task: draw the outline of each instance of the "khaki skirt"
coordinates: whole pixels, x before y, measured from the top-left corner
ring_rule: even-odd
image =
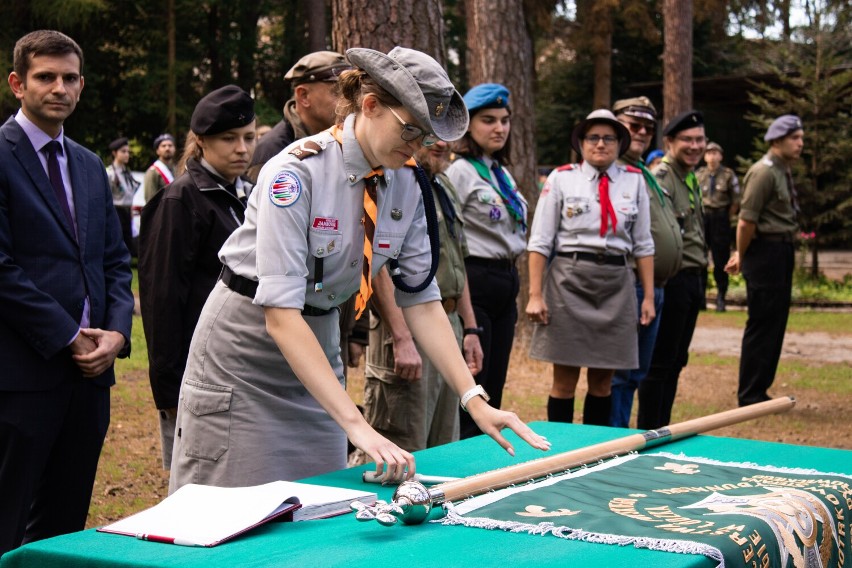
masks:
[[[189,482],[227,487],[255,485],[278,480],[294,480],[343,468],[346,464],[346,436],[297,378],[267,331],[263,308],[218,282],[204,306],[192,340],[188,361],[181,388],[171,469],[170,492]],[[342,386],[343,374],[339,343],[338,310],[333,310],[328,315],[304,318],[316,335]]]
[[[638,367],[637,310],[633,271],[627,266],[602,265],[574,258],[555,256],[547,271],[544,286],[544,298],[549,311],[549,325],[535,325],[530,352],[532,358],[567,366],[606,369],[632,369]]]

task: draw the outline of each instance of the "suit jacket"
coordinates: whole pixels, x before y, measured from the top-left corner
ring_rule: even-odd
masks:
[[[65,145],[78,226],[77,240],[59,205],[46,172],[24,131],[12,116],[0,129],[0,391],[35,391],[51,389],[64,381],[81,377],[81,372],[72,359],[67,344],[79,327],[86,297],[90,305],[90,327],[121,332],[128,341],[124,355],[128,351],[134,299],[130,287],[132,277],[129,254],[124,243],[104,166],[96,155],[66,137]],[[111,368],[93,380],[104,387],[114,383],[114,372]]]

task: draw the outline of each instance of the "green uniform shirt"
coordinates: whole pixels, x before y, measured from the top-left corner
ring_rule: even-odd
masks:
[[[793,236],[798,229],[791,197],[791,189],[788,184],[787,174],[788,166],[781,158],[769,152],[749,169],[744,178],[744,189],[739,218],[756,224],[758,234],[787,234]]]
[[[728,209],[739,200],[740,189],[737,177],[733,170],[727,167],[721,166],[714,172],[711,172],[707,166],[705,166],[696,170],[696,175],[702,194],[703,204],[706,209],[712,209],[723,208]],[[710,183],[712,178],[714,183],[712,189]]]
[[[432,181],[432,188],[436,206],[439,230],[440,248],[440,258],[436,277],[437,283],[443,299],[451,298],[456,299],[461,297],[465,282],[465,270],[464,259],[468,254],[467,244],[464,236],[460,202],[456,190],[445,174],[439,172]],[[450,232],[448,223],[440,204],[438,191],[435,187],[436,180],[443,187],[452,207],[455,211],[455,220],[452,224],[454,233]]]
[[[649,196],[649,206],[651,221],[651,233],[655,248],[654,259],[654,287],[662,287],[668,279],[677,273],[681,266],[683,251],[683,243],[680,227],[674,212],[674,206],[671,195],[667,190],[660,187],[655,177],[648,170],[638,163],[632,164],[627,160],[618,160],[622,163],[642,168]]]
[[[703,268],[707,266],[703,220],[703,207],[700,197],[690,199],[690,190],[685,181],[688,171],[682,169],[668,153],[653,171],[659,185],[672,196],[675,214],[681,226],[683,243],[683,258],[681,268]]]

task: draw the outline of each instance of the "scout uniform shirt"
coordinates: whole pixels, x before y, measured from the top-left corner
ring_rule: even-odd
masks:
[[[463,228],[461,209],[458,196],[454,187],[444,173],[434,175],[431,182],[436,205],[440,245],[440,258],[436,277],[437,283],[443,299],[457,299],[461,297],[466,278],[464,259],[468,254],[468,249]],[[447,199],[446,205],[450,208],[453,219],[449,217],[441,204],[439,191],[443,191]],[[436,184],[440,184],[440,189],[436,188]]]
[[[695,171],[702,194],[704,209],[728,209],[739,200],[740,189],[737,177],[731,168],[720,166],[715,172],[711,172],[709,168],[705,166]],[[711,188],[711,179],[714,183]]]
[[[468,247],[471,256],[481,258],[513,260],[523,252],[526,246],[526,237],[517,222],[512,217],[496,189],[498,182],[491,169],[494,161],[485,155],[481,159],[490,172],[490,183],[482,178],[471,163],[460,156],[451,164],[446,173],[456,190],[461,201]],[[517,194],[523,208],[522,215],[527,218],[527,202],[519,190]],[[514,187],[516,185],[509,172],[503,169]]]
[[[601,218],[601,209],[599,201],[599,171],[585,162],[560,167],[551,172],[542,190],[535,213],[528,250],[549,257],[554,247],[557,252],[577,252],[604,253],[614,255],[632,255],[638,258],[654,255],[654,247],[650,227],[649,200],[641,170],[616,163],[611,164],[605,173],[610,177],[609,194],[617,219],[614,235],[610,222],[604,236],[600,236]]]
[[[744,190],[739,218],[757,224],[758,239],[760,234],[780,234],[793,236],[798,229],[787,176],[788,166],[781,158],[769,152],[749,169],[744,179]]]
[[[643,174],[649,199],[649,207],[651,222],[651,234],[654,245],[654,286],[660,288],[664,286],[668,279],[677,274],[681,267],[683,252],[683,241],[679,224],[674,212],[674,206],[671,194],[657,183],[656,178],[645,168]],[[619,159],[617,163],[628,165],[625,161]]]
[[[326,310],[338,306],[359,289],[362,269],[364,238],[364,177],[372,171],[355,137],[354,114],[347,117],[342,128],[342,145],[328,131],[297,141],[268,162],[261,171],[248,204],[245,222],[227,241],[220,252],[220,259],[236,274],[259,282],[253,303],[260,306],[302,309],[305,304]],[[374,275],[391,258],[398,258],[402,279],[411,286],[419,285],[431,270],[431,256],[421,192],[411,168],[404,167],[398,170],[386,170],[377,190],[377,216],[371,270]],[[397,305],[404,307],[441,299],[434,279],[423,292],[412,294],[395,291]],[[323,273],[321,289],[315,279],[316,259],[322,259]]]
[[[661,187],[672,195],[675,214],[681,224],[683,243],[683,257],[682,268],[705,268],[707,264],[703,220],[703,205],[700,197],[696,199],[694,193],[690,199],[691,190],[686,184],[685,180],[687,173],[667,154],[653,172]]]

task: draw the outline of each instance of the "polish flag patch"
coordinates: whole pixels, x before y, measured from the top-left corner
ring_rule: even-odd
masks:
[[[389,239],[378,239],[377,244],[378,248],[381,249],[389,249],[391,245]]]

